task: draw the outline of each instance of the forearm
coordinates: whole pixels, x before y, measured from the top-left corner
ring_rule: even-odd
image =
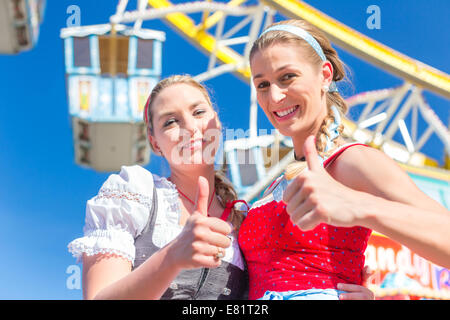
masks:
[[[123,300],[130,300],[159,299],[167,289],[170,284],[181,270],[174,262],[171,256],[171,247],[172,243],[169,244],[155,253],[146,261],[133,271],[100,291],[95,297],[95,299],[106,300],[104,299]]]
[[[394,240],[406,246],[419,255],[439,265],[446,267],[450,267],[450,248],[449,244],[450,234],[450,214],[441,210],[420,209],[414,206],[388,200],[365,193],[361,193],[361,208],[364,208],[359,219],[358,224],[369,228],[381,233]]]

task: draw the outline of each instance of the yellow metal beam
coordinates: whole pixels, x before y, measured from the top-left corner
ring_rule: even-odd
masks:
[[[201,25],[196,28],[203,29],[204,31],[205,27],[206,21],[209,16],[209,11],[204,11],[202,16],[202,20],[200,24]],[[207,2],[211,2],[211,0],[207,0]]]
[[[233,50],[227,47],[220,47],[215,50],[216,43],[215,37],[202,29],[198,29],[192,19],[183,13],[173,13],[167,15],[165,18],[171,25],[175,27],[177,31],[182,33],[188,41],[203,51],[207,52],[209,54],[215,51],[218,60],[225,64],[239,65],[242,60],[242,56]],[[148,0],[149,5],[155,8],[168,8],[173,4],[166,0]],[[251,76],[249,67],[245,68],[239,68],[235,73],[242,79],[248,82]]]
[[[340,46],[345,50],[350,52],[367,61],[395,75],[408,80],[418,86],[429,90],[450,99],[450,76],[447,74],[413,59],[394,50],[352,29],[299,0],[260,0],[264,3],[272,7],[289,18],[306,20],[322,30],[332,42]]]
[[[224,14],[222,11],[218,11],[216,12],[207,18],[203,26],[206,31],[215,25],[223,18]],[[238,6],[247,0],[232,0],[227,3],[228,6]]]
[[[399,163],[400,168],[401,167],[406,171],[410,173],[427,177],[435,179],[441,180],[448,183],[450,180],[450,171],[444,169],[425,167],[417,167],[405,164]]]

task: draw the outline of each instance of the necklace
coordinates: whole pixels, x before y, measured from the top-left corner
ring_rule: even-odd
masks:
[[[193,201],[187,196],[177,187],[176,187],[178,192],[191,203],[195,206],[195,202]],[[211,205],[215,194],[215,187],[214,187],[212,196],[210,202],[209,202],[207,210],[209,211]]]

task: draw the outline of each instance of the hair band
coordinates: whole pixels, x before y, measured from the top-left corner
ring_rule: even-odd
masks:
[[[288,32],[297,36],[307,42],[316,52],[322,61],[327,61],[326,57],[320,45],[314,37],[309,33],[305,30],[299,27],[286,24],[281,25],[277,25],[270,27],[263,32],[261,36],[268,32],[273,31],[283,31]],[[338,92],[338,90],[335,81],[331,81],[328,92]]]

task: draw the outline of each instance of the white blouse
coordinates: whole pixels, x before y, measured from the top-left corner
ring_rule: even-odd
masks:
[[[178,192],[175,185],[165,178],[151,173],[143,167],[137,165],[133,166],[123,166],[119,174],[113,174],[109,176],[95,197],[87,201],[84,231],[84,236],[69,243],[68,248],[78,263],[84,253],[89,256],[101,253],[108,254],[114,254],[125,258],[134,264],[135,254],[134,239],[139,236],[147,224],[153,200],[153,188],[156,188],[158,205],[152,241],[156,246],[161,248],[178,236],[184,227],[179,224],[179,219],[181,211]],[[237,234],[231,234],[232,244],[226,250],[223,260],[233,264],[244,270],[244,262],[237,241]]]

